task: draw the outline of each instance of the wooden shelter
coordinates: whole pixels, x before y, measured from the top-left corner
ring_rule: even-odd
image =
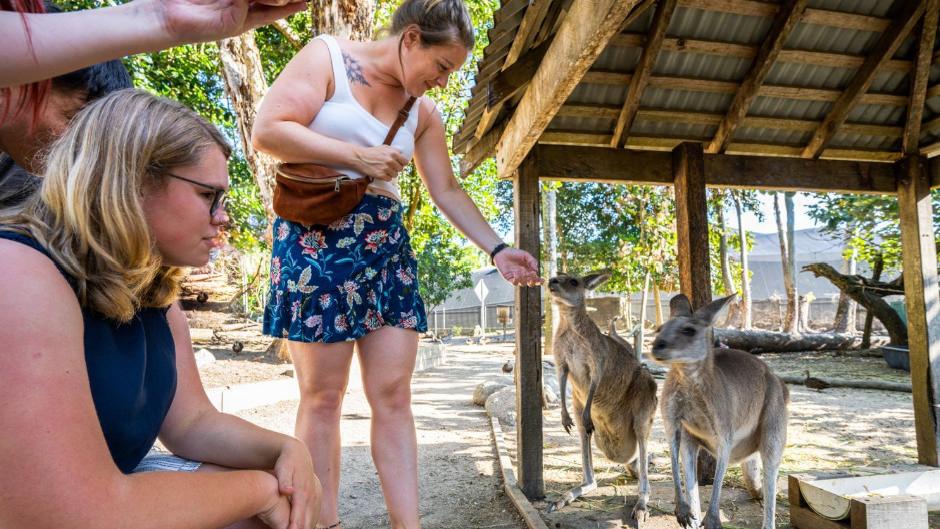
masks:
[[[710,300],[705,190],[707,186],[802,191],[896,194],[899,200],[919,462],[937,467],[940,450],[940,304],[930,191],[940,183],[940,149],[940,57],[936,44],[939,0],[784,0],[778,3],[749,0],[508,0],[497,10],[463,125],[454,139],[453,150],[464,155],[462,169],[465,173],[495,154],[499,176],[514,181],[516,245],[539,255],[539,179],[674,185],[677,204],[678,250],[681,288],[698,307]],[[519,485],[529,498],[543,497],[542,466],[540,296],[537,288],[516,288],[516,311]]]

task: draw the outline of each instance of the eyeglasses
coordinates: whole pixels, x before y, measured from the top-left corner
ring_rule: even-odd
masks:
[[[212,197],[210,208],[210,217],[214,217],[218,210],[225,205],[227,197],[227,190],[224,188],[213,186],[184,177],[170,173],[165,173],[167,176],[181,180],[213,191],[214,193]]]

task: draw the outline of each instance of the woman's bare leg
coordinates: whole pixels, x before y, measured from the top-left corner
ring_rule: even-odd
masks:
[[[346,390],[353,349],[353,342],[326,344],[289,341],[288,348],[293,361],[300,388],[300,398],[294,434],[308,446],[313,460],[315,472],[321,484],[323,501],[317,526],[326,527],[338,521],[338,494],[340,475],[340,458],[341,452],[340,421],[343,398]]]
[[[358,341],[364,390],[372,411],[371,446],[372,456],[378,472],[390,519],[392,529],[415,529],[420,527],[418,508],[417,449],[415,426],[411,408],[411,381],[417,350],[418,336],[415,331],[392,327],[383,327],[366,335]]]

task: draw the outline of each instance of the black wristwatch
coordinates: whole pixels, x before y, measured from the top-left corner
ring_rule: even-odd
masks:
[[[502,242],[495,246],[489,254],[490,256],[491,264],[495,264],[494,260],[496,255],[503,250],[510,247],[509,245],[503,242]]]

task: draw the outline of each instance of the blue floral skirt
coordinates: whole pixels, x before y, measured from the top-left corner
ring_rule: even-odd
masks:
[[[308,226],[277,218],[273,225],[274,234],[270,278],[270,290],[264,314],[263,334],[296,341],[329,343],[355,340],[382,326],[392,326],[426,332],[427,326],[424,304],[419,294],[415,255],[410,245],[410,238],[402,223],[400,202],[387,197],[368,194],[352,212],[331,224]]]

